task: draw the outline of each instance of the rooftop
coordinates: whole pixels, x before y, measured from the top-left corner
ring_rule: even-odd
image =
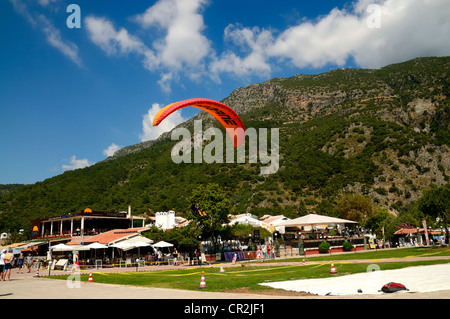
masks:
[[[73,237],[71,241],[65,244],[70,245],[76,245],[82,242],[86,243],[97,242],[101,244],[107,244],[112,243],[118,241],[127,237],[133,236],[142,232],[149,229],[148,227],[139,227],[141,228],[117,229],[106,232],[93,236],[84,236],[82,239],[81,236]]]

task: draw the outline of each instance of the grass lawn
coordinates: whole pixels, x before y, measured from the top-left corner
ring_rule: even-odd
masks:
[[[172,270],[120,273],[97,273],[93,272],[94,282],[103,283],[152,287],[174,288],[178,289],[197,290],[200,284],[202,271],[204,271],[207,291],[220,291],[231,290],[246,287],[251,290],[273,289],[271,288],[257,285],[264,282],[341,276],[354,273],[365,272],[370,263],[354,262],[349,261],[351,255],[354,255],[354,259],[373,259],[430,256],[450,256],[450,248],[425,249],[421,248],[412,248],[368,253],[361,253],[338,255],[331,255],[338,274],[330,274],[330,263],[318,260],[306,265],[299,264],[295,265],[271,265],[267,263],[255,265],[254,263],[242,263],[240,267],[227,267],[227,263],[223,265],[225,272],[220,272],[218,267],[209,268],[209,267],[183,268]],[[375,261],[381,270],[396,269],[413,266],[448,263],[448,260],[436,260],[432,261],[384,262]],[[88,281],[88,275],[81,275],[81,281]],[[50,278],[66,279],[68,275],[63,276],[54,276]],[[294,260],[290,259],[286,261],[292,262]],[[324,256],[318,259],[328,258]]]
[[[445,256],[450,256],[450,248],[446,247],[434,246],[436,247],[416,247],[406,248],[387,250],[367,251],[343,253],[339,254],[335,253],[330,255],[331,254],[323,254],[323,256],[308,257],[307,260],[315,261],[332,260],[345,260],[368,259],[384,259],[395,258],[418,257]],[[293,261],[302,261],[303,257],[292,259],[289,260]]]

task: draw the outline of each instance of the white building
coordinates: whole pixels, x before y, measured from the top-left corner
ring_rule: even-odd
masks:
[[[153,218],[153,216],[148,218],[148,222],[149,220],[151,222],[145,226],[148,227],[152,225],[153,225],[160,229],[165,230],[172,229],[176,227],[183,227],[187,225],[190,221],[184,218],[179,216],[175,216],[175,211],[171,210],[167,212],[157,212]]]
[[[167,212],[157,212],[155,215],[155,226],[161,229],[165,230],[174,228],[176,224],[175,219],[175,211],[171,210]]]
[[[274,216],[270,215],[265,215],[258,219],[262,222],[274,228],[275,229],[271,232],[276,231],[278,231],[283,234],[285,233],[285,227],[283,226],[279,226],[279,224],[285,221],[290,220],[290,218],[286,217],[283,215],[278,215]]]
[[[250,225],[254,227],[262,227],[262,222],[255,217],[257,216],[247,213],[243,214],[235,215],[230,215],[229,217],[230,221],[229,224],[230,226],[236,224],[236,223],[246,225]]]

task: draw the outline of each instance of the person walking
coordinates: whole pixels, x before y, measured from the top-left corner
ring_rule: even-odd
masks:
[[[20,253],[19,257],[18,258],[18,274],[21,274],[24,263],[24,258],[23,253]]]
[[[174,260],[174,266],[178,265],[178,252],[176,248],[174,248],[173,255],[172,253]]]

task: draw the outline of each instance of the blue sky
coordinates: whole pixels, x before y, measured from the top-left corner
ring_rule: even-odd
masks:
[[[0,2],[0,137],[0,184],[15,183],[35,183],[69,170],[91,165],[106,158],[114,149],[152,139],[199,112],[194,108],[186,108],[166,119],[161,127],[153,128],[149,124],[159,108],[184,99],[199,97],[221,100],[237,88],[276,77],[288,77],[298,73],[315,74],[342,67],[375,68],[421,56],[450,56],[450,3],[446,0],[366,0],[348,1],[188,0],[131,1],[75,0],[10,0]],[[80,28],[68,28],[66,21],[70,14],[66,9],[71,2],[81,7]]]

